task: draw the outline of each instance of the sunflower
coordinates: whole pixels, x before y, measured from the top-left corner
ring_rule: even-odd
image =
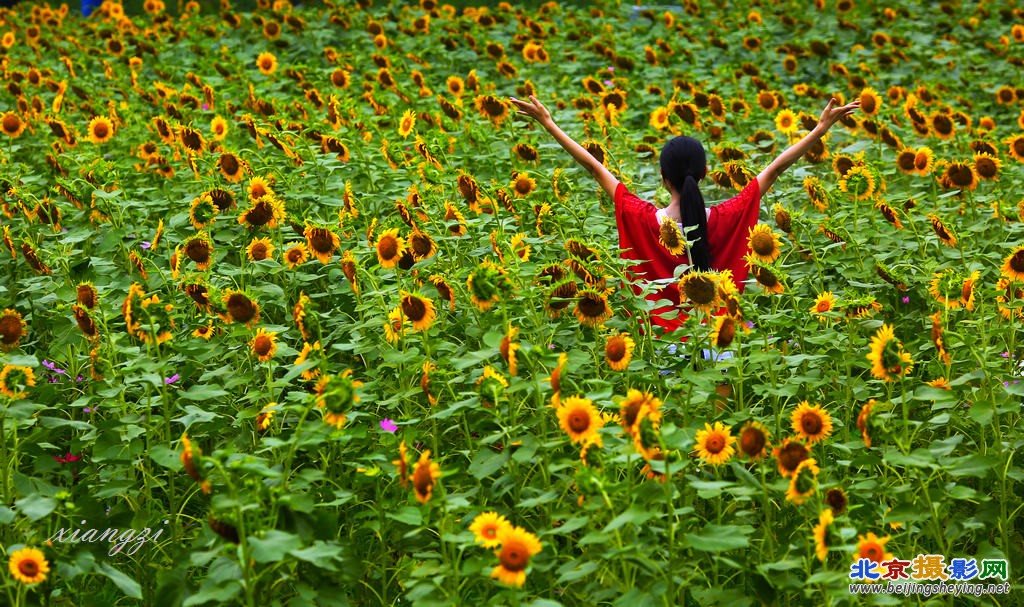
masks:
[[[396,471],[399,482],[404,489],[408,489],[409,483],[407,449],[404,440],[400,442],[399,449],[399,457],[391,462],[396,466]]]
[[[498,538],[502,534],[512,529],[512,525],[505,517],[494,512],[485,512],[476,516],[468,529],[474,534],[475,542],[480,544],[485,548],[496,548],[501,545]]]
[[[876,176],[869,168],[863,165],[855,165],[848,170],[839,181],[839,187],[842,192],[852,193],[856,200],[866,200],[870,198],[875,194],[877,186]]]
[[[976,153],[973,157],[974,164],[973,169],[981,180],[997,180],[1001,166],[1001,161],[996,157],[988,153]]]
[[[114,126],[110,119],[104,116],[96,116],[89,121],[87,129],[89,141],[95,144],[101,144],[111,140],[114,134]]]
[[[41,551],[34,548],[26,547],[11,553],[9,560],[9,570],[14,579],[23,584],[35,584],[45,581],[50,570],[49,564]]]
[[[303,234],[307,240],[308,248],[313,254],[322,264],[326,264],[330,262],[336,249],[339,247],[340,241],[338,235],[328,228],[307,225]]]
[[[833,426],[830,414],[819,405],[812,406],[806,401],[802,401],[794,411],[791,417],[792,428],[799,438],[803,439],[807,444],[812,445],[825,439],[832,433]]]
[[[629,389],[626,396],[620,404],[619,421],[625,435],[635,437],[639,431],[639,423],[646,418],[650,418],[652,422],[659,423],[661,418],[660,408],[663,402],[651,394],[634,389]]]
[[[748,247],[751,251],[755,259],[761,262],[768,263],[772,262],[779,257],[781,252],[779,238],[766,224],[758,223],[752,228],[750,228],[748,238]]]
[[[190,206],[189,215],[189,221],[195,229],[201,230],[215,221],[218,210],[209,194],[204,193],[193,200]]]
[[[405,250],[405,243],[404,239],[398,236],[399,229],[395,228],[383,231],[378,237],[375,246],[379,263],[383,268],[393,268],[401,257]]]
[[[315,406],[323,411],[323,419],[325,423],[332,426],[336,429],[343,427],[347,420],[345,413],[351,409],[354,404],[359,402],[360,398],[356,393],[356,389],[363,386],[363,382],[351,379],[352,371],[347,370],[337,375],[322,375],[316,384],[314,398]]]
[[[714,273],[701,271],[689,271],[681,280],[679,284],[680,297],[681,301],[688,301],[698,310],[709,311],[719,304],[719,290],[718,285],[720,276]]]
[[[402,291],[400,307],[404,316],[411,322],[414,331],[423,331],[428,330],[436,316],[432,300],[421,295]]]
[[[670,112],[667,107],[661,106],[652,111],[649,120],[650,126],[658,130],[665,130],[669,125]]]
[[[1019,318],[1024,318],[1024,307],[1019,307],[1019,300],[1024,299],[1024,292],[1019,281],[1012,281],[1004,277],[999,279],[996,285],[996,289],[1000,293],[996,298],[997,305],[1001,315],[1004,319],[1009,320],[1014,317]],[[1013,304],[1016,306],[1011,308],[1006,304]]]
[[[517,373],[517,360],[516,355],[521,346],[516,341],[519,331],[518,327],[509,326],[499,345],[499,353],[508,366],[510,376],[515,376]]]
[[[524,198],[534,191],[536,188],[536,181],[525,173],[521,172],[517,172],[510,184],[514,194],[518,198]]]
[[[897,167],[901,173],[909,175],[917,173],[917,169],[915,164],[917,153],[913,148],[904,148],[897,154],[896,163]]]
[[[594,327],[600,326],[614,314],[605,295],[591,288],[588,288],[578,292],[576,296],[577,302],[574,309],[574,313],[578,321],[585,326]]]
[[[774,267],[770,267],[757,263],[749,254],[745,259],[753,274],[757,282],[762,288],[765,293],[780,294],[785,291],[785,285]]]
[[[17,399],[24,398],[27,394],[27,388],[36,386],[33,368],[28,367],[5,364],[0,372],[0,394],[4,395],[12,399]]]
[[[408,480],[411,482],[417,499],[421,504],[426,503],[431,498],[436,481],[441,477],[440,465],[430,461],[430,450],[426,450],[421,453],[419,460],[414,466],[413,471]]]
[[[807,194],[810,201],[818,211],[824,212],[829,207],[829,197],[828,193],[817,178],[813,176],[809,176],[804,178],[803,185],[804,189]]]
[[[867,358],[872,364],[871,375],[886,382],[894,381],[896,377],[905,376],[911,371],[913,364],[910,354],[905,351],[899,341],[895,337],[893,329],[888,324],[884,324],[873,337],[871,341],[870,348]]]
[[[946,163],[945,169],[939,179],[940,184],[945,188],[972,191],[977,187],[979,181],[978,176],[972,164],[960,161],[955,161]]]
[[[878,92],[872,88],[868,87],[863,89],[860,94],[860,110],[864,116],[876,116],[881,108],[882,104],[881,98]]]
[[[195,263],[198,270],[203,271],[208,270],[212,262],[213,248],[209,238],[205,231],[201,231],[183,244],[183,251],[186,256]]]
[[[256,59],[256,65],[261,73],[265,75],[270,75],[276,70],[278,63],[276,56],[269,52],[261,52]]]
[[[79,304],[89,309],[93,309],[99,301],[99,295],[96,291],[96,287],[91,283],[79,283],[75,290],[75,299]],[[2,318],[0,318],[0,324],[2,324]]]
[[[889,561],[894,558],[893,554],[885,552],[884,548],[890,537],[879,538],[872,531],[865,535],[858,535],[857,549],[853,556],[855,562],[865,558],[876,564],[880,564],[885,561]],[[885,570],[885,567],[879,567],[875,571],[882,574]]]
[[[262,197],[254,201],[251,207],[238,217],[238,223],[252,230],[263,228],[276,228],[286,217],[284,206],[281,201],[271,194]]]
[[[727,462],[736,452],[733,446],[737,439],[731,435],[729,428],[720,422],[715,422],[714,426],[705,423],[705,429],[697,431],[695,438],[696,445],[695,450],[696,454],[708,464],[713,465],[719,465]]]
[[[1004,140],[1004,142],[1008,147],[1008,155],[1019,162],[1024,162],[1024,134],[1017,134]]]
[[[99,334],[95,323],[92,319],[87,310],[77,304],[73,304],[72,309],[77,325],[85,336],[91,338],[96,338]]]
[[[208,324],[209,325],[202,325],[198,327],[193,331],[191,335],[197,338],[201,338],[208,341],[213,337],[216,331],[214,327]]]
[[[787,136],[792,136],[796,134],[799,128],[799,125],[797,121],[797,116],[792,110],[784,109],[779,111],[775,118],[775,125],[777,130],[781,133]]]
[[[714,319],[712,329],[709,335],[709,340],[714,348],[721,350],[729,347],[735,338],[737,326],[737,320],[732,314],[716,316]],[[733,298],[730,295],[726,302]]]
[[[265,237],[252,239],[246,249],[246,255],[249,260],[254,262],[271,259],[275,247],[269,238]]]
[[[1019,283],[1024,281],[1024,245],[1019,245],[1005,258],[1000,270],[1002,275],[1011,281]]]
[[[775,110],[779,104],[779,100],[776,94],[769,90],[763,90],[758,93],[757,100],[758,105],[764,110],[769,112]]]
[[[556,412],[560,427],[569,437],[572,443],[583,443],[594,440],[600,440],[599,430],[603,425],[603,418],[589,399],[574,396],[560,399]]]
[[[903,227],[897,211],[882,199],[878,199],[875,203],[875,208],[879,210],[884,218],[898,230],[902,229]]]
[[[953,138],[956,133],[956,124],[950,116],[938,110],[929,117],[929,122],[931,127],[931,131],[940,139],[947,140]]]
[[[491,95],[479,95],[474,99],[474,104],[480,114],[489,120],[496,126],[500,126],[509,114],[508,107],[502,100]]]
[[[410,109],[405,111],[400,119],[398,133],[403,138],[407,138],[414,128],[416,120],[416,115],[414,111]]]
[[[265,362],[270,360],[275,354],[277,349],[276,340],[277,332],[267,332],[264,328],[259,328],[256,334],[249,342],[249,344],[252,354],[256,356],[260,362]]]
[[[453,75],[446,78],[446,87],[451,94],[457,97],[461,97],[465,90],[465,82],[461,77]]]
[[[259,320],[260,314],[258,303],[251,299],[244,293],[230,289],[223,294],[223,302],[227,311],[227,319],[229,318],[231,322],[239,322],[251,327]]]
[[[788,478],[792,476],[801,462],[809,457],[809,452],[806,446],[797,438],[788,438],[779,446],[773,449],[773,455],[777,461],[779,473],[784,477]]]
[[[317,363],[323,356],[323,350],[321,342],[317,341],[312,344],[308,342],[304,342],[303,346],[293,363],[296,367],[308,361],[310,356],[316,351],[318,355]],[[321,372],[317,365],[311,368],[304,370],[301,374],[302,380],[311,381],[320,376]]]
[[[181,437],[181,443],[182,451],[180,457],[183,468],[192,479],[199,484],[203,492],[209,495],[211,485],[209,480],[205,478],[205,472],[201,464],[202,450],[190,440],[186,432]]]
[[[929,214],[927,217],[931,224],[934,232],[941,242],[951,247],[955,247],[958,240],[956,234],[949,228],[945,225],[939,217],[933,214]]]
[[[228,131],[228,124],[226,120],[220,116],[215,116],[211,121],[210,126],[210,130],[215,140],[222,141],[227,137]]]
[[[492,569],[491,576],[507,586],[521,587],[525,584],[527,568],[531,557],[539,553],[542,549],[542,544],[536,536],[519,527],[513,527],[509,525],[498,532],[497,541],[501,548],[495,552],[500,564]]]
[[[817,316],[821,319],[821,315],[834,311],[837,299],[833,293],[828,291],[825,291],[817,296],[814,303],[809,311]]]
[[[6,308],[0,316],[0,351],[9,351],[18,347],[22,338],[26,335],[27,326],[21,315],[15,310]]]
[[[635,345],[635,343],[627,333],[620,333],[607,336],[605,347],[605,359],[610,367],[614,370],[619,371],[625,370],[629,365]]]
[[[928,146],[923,146],[916,149],[913,162],[914,171],[919,175],[926,176],[931,173],[934,166],[934,155],[932,150]]]
[[[662,220],[659,229],[659,243],[671,254],[677,256],[683,255],[686,251],[686,242],[681,230],[676,222],[666,215]]]
[[[819,520],[813,530],[813,534],[815,541],[815,552],[819,561],[823,562],[826,560],[828,552],[830,548],[828,542],[828,533],[829,527],[834,521],[833,511],[829,508],[825,508],[819,516]]]
[[[820,471],[814,458],[808,458],[799,463],[793,475],[790,479],[790,484],[786,494],[786,499],[796,504],[801,504],[809,497],[814,494],[817,484],[817,477]]]
[[[480,311],[487,311],[505,295],[509,294],[512,289],[504,269],[489,261],[484,261],[471,272],[466,282],[472,302]]]
[[[396,344],[405,333],[407,328],[408,320],[402,312],[399,305],[388,314],[388,319],[384,326],[385,338],[390,344]]]
[[[523,233],[517,233],[512,236],[509,247],[516,256],[522,261],[529,261],[531,249],[531,246],[526,241],[527,236]]]
[[[742,426],[738,439],[739,450],[752,462],[761,460],[765,457],[767,447],[770,446],[769,439],[770,434],[767,428],[759,422],[755,421],[748,421]]]
[[[6,135],[15,138],[20,136],[24,131],[26,127],[26,124],[17,113],[8,110],[0,119],[0,127]]]

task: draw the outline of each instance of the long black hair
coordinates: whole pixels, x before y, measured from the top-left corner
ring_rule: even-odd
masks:
[[[707,218],[704,200],[697,184],[706,174],[706,153],[701,143],[692,137],[678,136],[669,141],[663,148],[660,157],[660,166],[662,175],[680,195],[680,214],[684,228],[689,232],[686,236],[688,241],[695,241],[689,249],[689,259],[691,266],[708,272],[712,267],[710,248],[707,241]]]

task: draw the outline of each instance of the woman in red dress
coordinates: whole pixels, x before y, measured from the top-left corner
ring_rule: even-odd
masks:
[[[760,200],[780,175],[792,165],[841,118],[856,111],[859,106],[859,99],[840,107],[834,98],[829,101],[814,129],[779,155],[735,197],[710,208],[706,207],[698,183],[707,173],[706,155],[703,146],[694,138],[683,136],[673,138],[661,149],[660,162],[662,180],[672,199],[663,210],[635,196],[600,162],[556,125],[546,107],[533,96],[528,101],[510,98],[519,114],[535,119],[582,166],[587,169],[614,201],[620,248],[624,258],[638,261],[630,270],[634,279],[669,282],[664,288],[647,296],[652,301],[668,299],[673,305],[653,311],[651,322],[668,332],[677,329],[686,315],[670,313],[678,310],[679,298],[678,286],[673,279],[675,270],[681,263],[703,271],[731,271],[738,290],[742,291],[749,271],[745,261],[749,230],[757,223]],[[691,244],[687,254],[673,255],[658,240],[661,221],[666,218],[676,222]]]

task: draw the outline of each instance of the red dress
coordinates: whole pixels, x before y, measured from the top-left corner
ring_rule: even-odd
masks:
[[[688,263],[686,255],[671,255],[659,242],[660,225],[656,217],[658,209],[652,203],[640,199],[620,183],[616,188],[614,202],[620,249],[628,249],[622,253],[624,259],[644,260],[629,268],[633,281],[672,279],[676,266]],[[707,224],[708,240],[714,271],[730,270],[738,290],[742,292],[749,272],[743,257],[748,253],[748,232],[758,221],[760,198],[759,184],[755,178],[738,195],[711,208]],[[650,301],[671,300],[672,305],[654,309],[651,319],[653,325],[663,327],[666,332],[674,331],[686,320],[686,314],[680,311],[675,319],[660,316],[678,309],[680,295],[677,282],[673,283],[647,297]],[[641,285],[633,284],[634,292],[640,293]]]

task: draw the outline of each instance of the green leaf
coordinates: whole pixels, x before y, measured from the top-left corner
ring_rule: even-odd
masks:
[[[386,517],[412,526],[419,526],[422,522],[422,515],[419,508],[411,506],[405,506],[393,512],[386,513]]]
[[[477,452],[468,468],[470,473],[479,480],[489,476],[500,469],[505,464],[509,457],[505,450],[498,452],[486,449]]]
[[[950,475],[956,477],[967,476],[983,478],[988,476],[1000,463],[1000,459],[993,455],[973,454],[944,461],[944,467]]]
[[[38,520],[50,514],[57,506],[57,500],[37,494],[34,494],[15,502],[15,508],[32,521]]]
[[[253,547],[252,557],[256,562],[265,563],[281,561],[288,553],[301,547],[303,541],[297,535],[276,530],[270,530],[259,538],[253,537],[249,538],[249,545]]]
[[[301,560],[314,564],[318,567],[332,571],[337,571],[338,569],[332,561],[336,560],[340,561],[342,557],[342,550],[339,546],[325,543],[326,542],[318,541],[309,547],[290,551],[291,555]]]
[[[628,523],[636,525],[641,525],[657,514],[652,509],[633,504],[624,512],[612,519],[604,529],[605,533],[618,529]]]
[[[126,595],[130,598],[138,599],[142,599],[142,590],[140,584],[133,579],[106,562],[101,562],[96,567],[96,572],[107,577]]]
[[[185,399],[195,401],[204,401],[230,395],[227,391],[212,385],[195,385],[186,390],[177,392],[178,396]]]
[[[686,538],[689,544],[693,549],[706,552],[721,552],[746,547],[749,543],[749,535],[754,531],[753,527],[746,525],[720,525],[708,524],[697,534],[686,534]]]

